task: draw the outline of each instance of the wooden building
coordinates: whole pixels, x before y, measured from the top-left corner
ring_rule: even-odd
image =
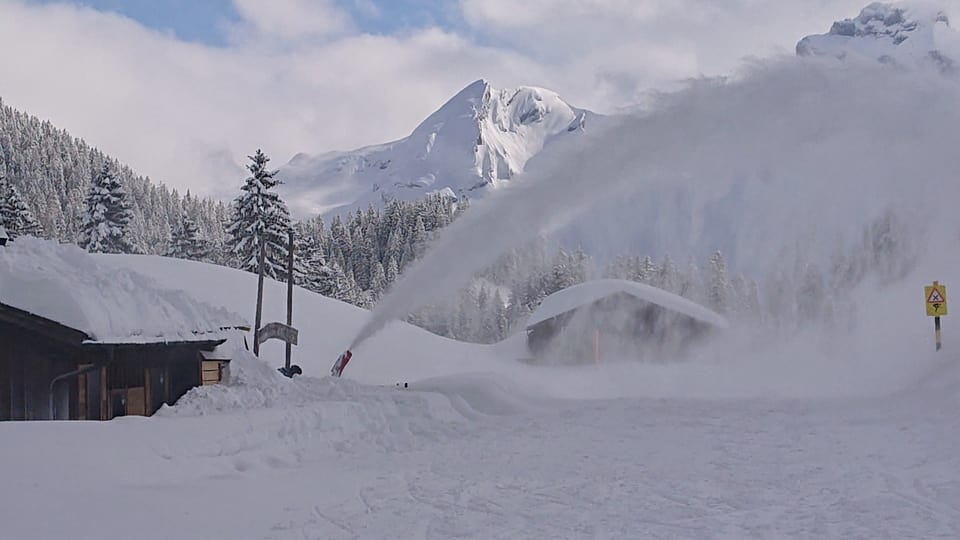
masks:
[[[221,381],[224,367],[230,360],[221,353],[212,360],[204,358],[226,341],[225,337],[198,338],[190,341],[152,341],[120,343],[97,342],[84,332],[7,305],[0,303],[0,392],[0,420],[39,420],[54,419],[105,420],[124,415],[151,415],[164,404],[172,404],[190,389],[203,384],[214,384]]]
[[[131,271],[108,266],[74,246],[62,246],[36,239],[20,239],[0,248],[0,420],[105,420],[124,415],[151,415],[165,404],[172,404],[192,387],[220,382],[229,359],[218,346],[247,326],[238,316],[187,297],[185,292],[160,289],[155,283]]]
[[[534,362],[571,364],[599,362],[604,359],[639,359],[662,358],[677,354],[688,345],[713,329],[727,327],[727,322],[723,317],[705,307],[661,289],[635,282],[620,280],[598,280],[577,285],[548,296],[528,320],[526,326],[528,348]]]

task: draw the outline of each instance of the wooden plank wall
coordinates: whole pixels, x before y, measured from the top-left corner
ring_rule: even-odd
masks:
[[[10,347],[0,347],[0,421],[11,420],[11,396],[10,367],[11,362],[10,355]]]

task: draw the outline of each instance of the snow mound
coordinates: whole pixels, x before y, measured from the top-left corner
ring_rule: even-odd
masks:
[[[424,410],[443,411],[439,416],[447,420],[461,417],[474,418],[483,415],[508,415],[517,414],[537,408],[540,399],[529,396],[530,392],[492,374],[466,374],[433,378],[413,383],[398,383],[394,386],[370,386],[346,379],[330,377],[303,377],[287,378],[242,347],[234,350],[225,384],[205,386],[192,389],[172,407],[166,407],[158,413],[162,416],[201,416],[276,408],[306,407],[326,402],[370,401],[382,404],[384,397],[407,399],[412,396],[428,396],[427,402],[435,402],[438,395],[448,399],[457,415],[452,416],[442,407],[428,407]]]
[[[930,64],[944,71],[953,71],[955,59],[960,59],[960,37],[950,26],[949,18],[945,11],[932,4],[922,2],[889,4],[876,2],[864,8],[857,17],[836,22],[827,34],[807,36],[797,44],[797,54],[801,56],[830,56],[843,59],[853,56],[901,65]]]
[[[91,341],[109,343],[145,343],[220,339],[224,329],[247,326],[243,318],[225,309],[200,302],[183,292],[160,287],[154,280],[137,272],[101,264],[97,259],[78,247],[30,237],[23,237],[0,249],[0,302],[86,333]]]
[[[285,183],[282,189],[294,212],[301,215],[342,213],[371,204],[377,206],[394,199],[411,201],[439,191],[457,197],[467,194],[473,198],[482,196],[486,188],[499,186],[523,172],[529,160],[538,154],[555,138],[582,131],[595,114],[568,105],[556,92],[536,87],[497,89],[480,79],[469,85],[421,123],[408,137],[394,142],[341,153],[328,153],[315,156],[299,154],[280,172]]]
[[[288,379],[242,348],[234,352],[227,380],[224,384],[193,388],[172,407],[164,407],[156,415],[160,421],[190,422],[203,417],[215,417],[224,423],[219,428],[228,434],[209,453],[218,459],[227,454],[245,470],[264,464],[269,467],[291,466],[327,453],[375,448],[394,451],[422,448],[466,435],[485,419],[494,416],[515,415],[534,410],[535,400],[517,397],[506,383],[487,377],[452,377],[403,386],[368,386],[347,379],[299,377]],[[241,416],[250,424],[241,429],[234,425]]]

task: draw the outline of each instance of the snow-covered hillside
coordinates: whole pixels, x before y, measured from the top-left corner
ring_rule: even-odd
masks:
[[[296,156],[282,171],[284,195],[294,213],[309,216],[366,207],[370,203],[380,206],[388,199],[414,200],[423,198],[427,193],[444,192],[454,196],[466,194],[472,198],[481,197],[485,190],[499,185],[523,171],[527,163],[555,138],[576,135],[598,116],[590,112],[570,106],[554,92],[540,88],[495,89],[487,81],[479,80],[466,87],[418,126],[409,137],[393,142],[352,151]]]
[[[841,59],[854,56],[904,65],[928,64],[944,71],[954,71],[956,62],[960,59],[960,34],[951,28],[947,13],[935,5],[921,2],[877,3],[868,6],[855,18],[836,22],[827,34],[807,36],[797,44],[797,54],[801,56],[833,56]]]
[[[474,358],[484,349],[440,337],[405,323],[396,322],[387,329],[383,340],[375,340],[358,352],[345,373],[347,377],[374,384],[389,384],[410,379],[459,373],[470,368],[484,369]],[[98,255],[104,262],[148,276],[164,287],[185,290],[190,296],[244,315],[252,322],[255,318],[257,277],[251,273],[204,263],[153,256]],[[305,374],[312,376],[327,375],[334,361],[345,349],[369,315],[368,311],[296,287],[294,299],[294,325],[300,329],[299,345],[294,348],[294,362],[302,366]],[[266,279],[263,322],[286,321],[286,284]],[[261,355],[275,368],[283,365],[284,345],[277,341],[264,343]],[[518,350],[510,360],[523,357],[525,352]]]

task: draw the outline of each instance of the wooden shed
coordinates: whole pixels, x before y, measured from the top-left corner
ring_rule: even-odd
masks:
[[[0,420],[105,420],[124,415],[151,415],[165,404],[172,404],[192,387],[220,382],[230,357],[221,346],[230,335],[248,328],[239,316],[193,299],[181,291],[165,290],[141,274],[107,265],[78,248],[36,239],[19,239],[0,249]]]
[[[0,369],[0,420],[37,420],[54,419],[105,420],[124,415],[151,415],[164,404],[172,404],[190,389],[203,383],[212,384],[220,381],[220,369],[216,377],[204,376],[204,353],[215,350],[226,338],[199,338],[193,341],[173,342],[110,343],[92,341],[86,333],[7,305],[0,303]]]

